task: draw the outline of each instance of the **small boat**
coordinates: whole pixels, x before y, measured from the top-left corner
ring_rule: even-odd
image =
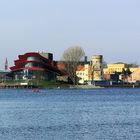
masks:
[[[32,92],[37,93],[41,91],[38,89],[33,89]]]

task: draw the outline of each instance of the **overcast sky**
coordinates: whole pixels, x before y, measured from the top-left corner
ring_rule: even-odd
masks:
[[[100,54],[104,55],[105,61],[109,63],[114,63],[119,61],[128,62],[126,63],[136,62],[140,65],[140,0],[5,0],[1,0],[0,5],[0,69],[3,69],[3,64],[6,56],[9,62],[9,66],[14,65],[14,60],[17,59],[19,54],[23,54],[30,51],[45,51],[50,52],[54,54],[54,59],[57,60],[61,59],[62,54],[65,49],[69,47],[78,45],[84,49],[86,54],[90,61],[92,54]]]

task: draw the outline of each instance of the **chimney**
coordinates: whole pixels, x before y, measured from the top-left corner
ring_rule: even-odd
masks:
[[[87,56],[85,56],[84,61],[86,64],[87,62]]]

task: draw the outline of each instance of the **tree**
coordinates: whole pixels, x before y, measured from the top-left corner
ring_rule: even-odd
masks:
[[[126,69],[126,71],[123,67],[122,74],[126,77],[130,76],[132,72],[131,72],[129,68]]]
[[[122,70],[122,75],[126,76],[126,72],[124,68]]]
[[[131,72],[129,68],[127,68],[126,71],[126,76],[130,76],[132,72]]]
[[[128,77],[132,74],[130,73],[132,73],[129,68],[129,67],[125,70],[123,67],[122,73],[124,77],[124,80],[126,80],[128,84]]]
[[[107,68],[107,62],[105,61],[102,62],[102,67],[105,68]]]
[[[81,59],[85,56],[85,52],[84,51],[81,47],[77,46],[73,47],[71,47],[65,50],[63,54],[63,60],[65,64],[66,70],[67,73],[69,77],[73,83],[75,85],[77,81],[76,77],[76,73],[77,67]]]
[[[133,62],[127,65],[130,67],[138,67],[140,66],[136,63],[138,62]]]

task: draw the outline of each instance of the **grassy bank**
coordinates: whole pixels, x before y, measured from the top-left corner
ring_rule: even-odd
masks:
[[[68,84],[60,83],[55,81],[51,81],[35,80],[18,80],[14,81],[5,81],[0,83],[0,87],[3,88],[69,88],[69,85]]]

